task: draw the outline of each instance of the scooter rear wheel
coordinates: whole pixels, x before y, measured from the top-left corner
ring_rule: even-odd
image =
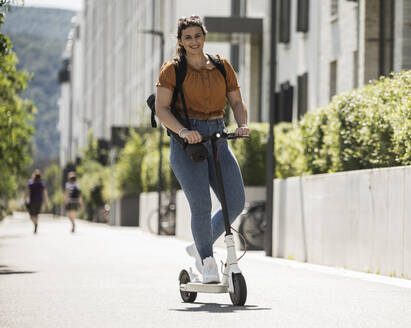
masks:
[[[180,293],[183,300],[185,302],[191,303],[194,302],[197,296],[197,292],[185,292],[180,290]],[[185,270],[180,271],[179,280],[180,285],[182,284],[186,284],[190,282],[190,277],[187,271]]]
[[[241,273],[234,273],[233,272],[232,277],[234,288],[234,293],[229,293],[233,305],[238,306],[242,306],[245,304],[247,296],[247,288],[246,283],[244,277]]]

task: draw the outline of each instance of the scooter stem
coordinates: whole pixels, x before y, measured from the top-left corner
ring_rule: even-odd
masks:
[[[218,149],[217,142],[219,139],[219,134],[214,135],[211,140],[212,142],[212,147],[214,156],[214,160],[216,168],[218,188],[220,193],[222,209],[224,220],[226,235],[226,236],[231,235],[232,235],[229,219],[227,207],[225,194],[223,182],[223,178],[218,153]]]

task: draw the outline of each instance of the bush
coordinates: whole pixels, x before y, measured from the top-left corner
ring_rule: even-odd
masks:
[[[266,159],[266,153],[268,130],[268,123],[249,123],[250,133],[250,138],[230,142],[230,146],[239,164],[243,176],[244,184],[250,186],[265,185]],[[235,130],[236,126],[235,125],[227,127],[230,132]]]
[[[119,160],[116,166],[116,186],[120,195],[136,195],[142,192],[158,191],[158,178],[159,156],[158,146],[159,140],[159,129],[153,129],[139,133],[131,131],[131,136],[119,156]],[[162,153],[162,164],[163,190],[178,189],[179,187],[178,183],[172,172],[169,160],[169,139],[164,130]]]
[[[411,102],[410,89],[411,71],[394,74],[391,78],[385,77],[362,88],[341,94],[333,98],[332,102],[326,107],[307,113],[301,121],[298,126],[302,133],[303,152],[306,162],[306,166],[303,173],[311,174],[403,165],[411,164],[410,140],[411,116]]]
[[[138,134],[131,130],[131,136],[123,149],[119,155],[119,159],[115,167],[116,177],[116,186],[122,195],[137,195],[143,190],[142,175],[142,166],[143,160],[147,152],[143,138]]]
[[[79,179],[79,183],[82,193],[87,219],[92,220],[97,213],[98,208],[102,206],[110,200],[106,191],[110,189],[110,168],[102,166],[99,162],[87,158],[82,161],[82,165],[77,168],[77,172],[80,177]]]
[[[45,178],[47,189],[49,200],[49,206],[53,214],[60,213],[59,209],[60,209],[64,202],[64,193],[62,189],[62,173],[60,168],[55,162],[46,168],[45,173]]]
[[[293,124],[284,122],[276,125],[274,130],[275,134],[275,169],[277,178],[283,178],[300,175],[303,173],[306,165],[304,156],[302,156],[303,150],[302,137],[301,130],[296,128]]]
[[[145,142],[147,153],[151,156],[146,156],[143,160],[142,170],[143,192],[158,191],[158,183],[159,153],[158,149],[159,137],[159,130],[157,129],[150,133],[145,134],[146,144]],[[164,130],[162,153],[162,164],[163,190],[180,189],[179,185],[173,173],[169,159],[170,139]]]

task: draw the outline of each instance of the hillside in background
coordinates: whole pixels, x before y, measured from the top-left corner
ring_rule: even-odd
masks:
[[[38,110],[35,120],[36,133],[34,137],[35,149],[35,162],[39,163],[57,158],[59,150],[59,134],[57,130],[58,114],[58,106],[57,102],[60,95],[60,89],[57,76],[61,65],[61,58],[71,26],[71,21],[75,11],[45,8],[22,7],[14,7],[6,15],[2,30],[11,40],[15,51],[19,59],[18,69],[26,71],[33,75],[33,79],[29,83],[22,96],[33,100]]]

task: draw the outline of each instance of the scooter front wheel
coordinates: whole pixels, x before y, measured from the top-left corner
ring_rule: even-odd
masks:
[[[197,296],[197,292],[185,292],[180,289],[180,293],[183,300],[185,302],[191,303],[194,302]],[[179,278],[179,284],[186,284],[190,282],[190,277],[187,271],[186,270],[182,270],[180,273]]]
[[[247,296],[247,288],[246,283],[244,277],[241,273],[233,273],[232,276],[233,283],[234,289],[234,293],[229,293],[233,305],[238,306],[242,306],[245,304]]]

